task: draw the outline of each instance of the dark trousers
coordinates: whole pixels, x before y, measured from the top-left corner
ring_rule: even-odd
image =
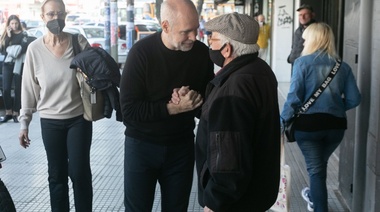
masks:
[[[82,115],[74,118],[62,120],[41,118],[42,137],[47,156],[48,164],[48,176],[51,202],[51,208],[53,212],[69,212],[68,177],[69,176],[73,184],[75,207],[76,211],[85,212],[92,212],[92,206],[93,191],[92,186],[92,177],[90,165],[90,150],[92,139],[92,122],[86,121]]]
[[[192,184],[194,165],[194,140],[190,139],[185,141],[178,141],[178,145],[159,145],[135,139],[130,137],[126,137],[125,142],[124,179],[125,201],[125,211],[132,212],[151,212],[156,188],[157,180],[160,185],[162,202],[161,203],[161,210],[164,212],[185,212],[187,211]]]
[[[7,110],[13,110],[13,111],[18,113],[20,111],[21,105],[21,88],[22,74],[18,75],[13,73],[14,64],[12,63],[4,63],[3,66],[3,74],[2,72],[3,78],[3,98],[6,111]],[[14,80],[14,102],[12,102],[11,92],[12,88],[12,84]]]

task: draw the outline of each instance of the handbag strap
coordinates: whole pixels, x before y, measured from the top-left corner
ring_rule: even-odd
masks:
[[[299,110],[297,113],[298,115],[306,112],[315,102],[318,98],[328,86],[333,79],[337,73],[341,65],[341,60],[337,59],[336,62],[335,66],[332,69],[329,74],[319,87],[314,93],[304,104]]]
[[[73,50],[74,56],[75,56],[81,52],[81,48],[79,44],[78,38],[78,34],[73,34],[72,36],[72,40]]]

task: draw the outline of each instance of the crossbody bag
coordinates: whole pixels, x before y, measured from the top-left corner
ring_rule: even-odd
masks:
[[[294,131],[295,131],[294,126],[295,128],[294,124],[296,120],[299,116],[307,111],[315,102],[318,98],[328,86],[331,82],[337,73],[341,65],[341,60],[336,60],[336,64],[335,65],[332,69],[329,74],[319,87],[314,93],[292,117],[285,125],[284,128],[284,132],[288,142],[295,142]]]

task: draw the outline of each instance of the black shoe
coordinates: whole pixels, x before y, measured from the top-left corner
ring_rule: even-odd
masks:
[[[17,115],[13,115],[13,121],[16,123],[20,122],[18,120],[18,116]]]
[[[4,123],[7,122],[13,118],[13,116],[11,115],[6,115],[0,118],[0,123]]]

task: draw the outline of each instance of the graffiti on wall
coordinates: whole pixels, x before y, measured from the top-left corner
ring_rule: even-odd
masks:
[[[287,6],[285,5],[283,5],[278,7],[278,13],[277,18],[278,16],[277,25],[277,26],[282,27],[291,27],[293,22],[292,17],[287,11]]]

